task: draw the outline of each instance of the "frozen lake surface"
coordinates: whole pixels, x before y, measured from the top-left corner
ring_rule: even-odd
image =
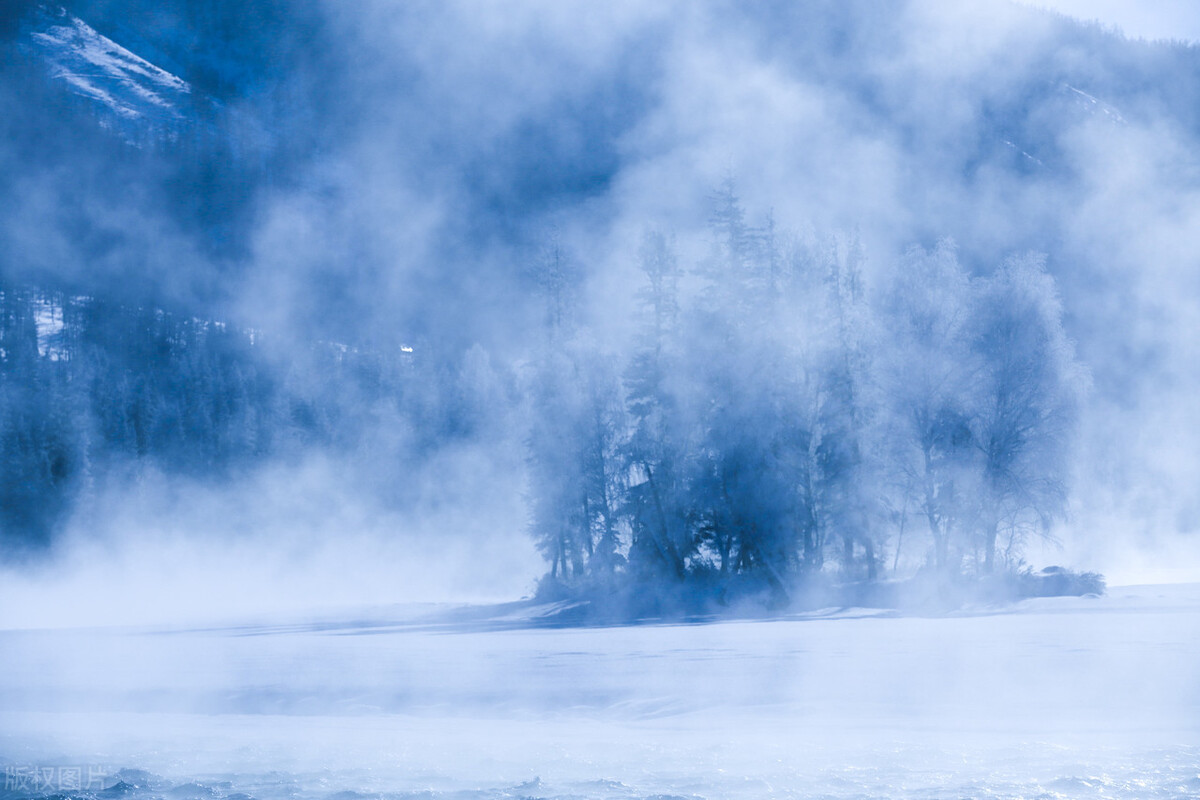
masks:
[[[575,629],[525,626],[520,606],[483,622],[443,610],[405,608],[201,627],[0,631],[0,764],[5,765],[5,798],[76,797],[183,800],[554,797],[640,798],[655,797],[1175,798],[1200,796],[1200,585],[1116,587],[1104,598],[1056,598],[938,617],[894,616],[850,608],[779,620]]]

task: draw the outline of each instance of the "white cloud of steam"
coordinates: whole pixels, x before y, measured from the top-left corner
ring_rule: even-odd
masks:
[[[1122,123],[1077,102],[1058,85],[1054,68],[1101,74],[1096,54],[1057,46],[1054,18],[1013,3],[914,2],[898,6],[689,3],[577,4],[532,0],[510,4],[329,2],[325,7],[339,70],[323,88],[321,124],[337,132],[325,151],[263,201],[247,278],[237,285],[238,316],[302,341],[325,314],[333,331],[399,341],[413,325],[487,345],[495,361],[518,358],[537,314],[520,275],[538,235],[552,224],[590,270],[586,307],[597,336],[618,346],[628,329],[639,235],[649,225],[678,233],[685,267],[705,221],[704,195],[726,174],[733,173],[753,219],[773,210],[781,225],[861,229],[873,272],[889,269],[903,248],[953,235],[970,269],[986,274],[1014,250],[1047,249],[1081,353],[1095,377],[1080,454],[1074,518],[1058,532],[1066,551],[1042,557],[1109,572],[1114,579],[1200,578],[1198,482],[1200,365],[1199,165],[1193,132],[1153,100],[1120,110]],[[541,567],[524,535],[525,515],[517,458],[495,460],[487,446],[458,448],[413,478],[420,500],[408,511],[382,511],[332,463],[272,467],[232,491],[152,481],[135,494],[105,499],[112,514],[68,541],[47,572],[8,573],[0,584],[0,626],[215,617],[322,605],[515,597],[526,593]],[[1032,86],[1040,91],[1027,118],[1064,132],[1041,149],[992,124],[993,109],[1019,103]],[[581,196],[558,186],[558,173],[608,147],[602,182]],[[586,123],[605,105],[611,140],[593,144]]]
[[[987,165],[965,179],[959,154],[971,145],[987,98],[1010,98],[1049,44],[1049,19],[1005,4],[958,6],[918,3],[910,7],[897,42],[856,56],[888,86],[880,102],[892,117],[916,128],[914,141],[902,142],[894,127],[881,125],[845,87],[798,77],[715,25],[675,40],[667,58],[658,106],[624,141],[631,156],[613,191],[624,214],[615,228],[626,241],[649,219],[685,231],[703,218],[695,204],[727,169],[737,176],[751,213],[761,218],[770,206],[783,224],[812,221],[825,226],[861,225],[875,269],[888,269],[899,249],[925,236],[951,233],[974,253],[973,268],[987,272],[1008,252],[1048,244],[1077,340],[1098,385],[1090,404],[1080,453],[1074,518],[1056,532],[1066,548],[1041,552],[1042,563],[1060,560],[1110,572],[1116,580],[1200,578],[1200,559],[1192,543],[1200,530],[1200,510],[1194,502],[1200,429],[1193,398],[1200,394],[1195,332],[1200,330],[1200,285],[1195,267],[1197,164],[1190,136],[1169,118],[1145,115],[1122,121],[1084,107],[1060,143],[1073,179],[1061,181],[1036,173],[1026,178]],[[1049,241],[1041,234],[1046,221],[1058,219],[1062,227]],[[1147,552],[1174,553],[1156,567]],[[999,142],[1003,132],[982,130]]]
[[[79,519],[47,563],[7,567],[0,576],[0,629],[108,625],[207,624],[246,619],[290,619],[328,609],[350,613],[367,607],[417,603],[498,602],[530,594],[540,561],[524,532],[521,476],[482,460],[478,451],[449,449],[418,471],[414,470],[399,489],[411,497],[402,510],[384,507],[358,485],[344,465],[316,457],[298,465],[278,465],[251,476],[236,488],[188,483],[149,474],[125,492],[106,497],[89,519]]]
[[[530,2],[491,12],[471,4],[444,4],[418,11],[380,3],[331,6],[330,16],[354,68],[351,86],[371,113],[354,121],[340,151],[317,165],[318,182],[331,187],[317,202],[306,191],[277,201],[259,238],[259,274],[284,291],[322,271],[303,266],[321,259],[378,315],[411,294],[427,299],[440,290],[464,300],[444,314],[479,331],[509,329],[516,312],[507,275],[528,255],[493,244],[473,253],[468,263],[433,263],[443,251],[434,241],[489,180],[514,179],[503,162],[537,143],[523,138],[524,125],[544,126],[569,139],[580,96],[617,79],[623,61],[655,48],[637,76],[648,99],[615,139],[619,164],[605,192],[585,203],[556,208],[551,218],[570,247],[591,267],[591,322],[599,335],[618,343],[628,323],[635,249],[641,229],[653,224],[677,232],[685,252],[705,221],[704,196],[726,173],[735,175],[752,218],[773,210],[780,224],[861,229],[873,270],[887,270],[903,247],[950,234],[959,241],[971,268],[986,273],[1013,251],[1048,248],[1077,340],[1098,386],[1087,414],[1073,521],[1057,533],[1068,546],[1063,556],[1109,571],[1129,562],[1125,553],[1200,529],[1200,510],[1187,500],[1200,475],[1191,454],[1200,449],[1200,428],[1191,409],[1200,386],[1196,371],[1199,287],[1194,267],[1198,169],[1192,136],[1168,115],[1135,108],[1103,113],[1106,101],[1059,85],[1031,116],[1066,133],[1052,143],[1060,160],[1022,175],[994,159],[969,164],[981,141],[1003,153],[1034,147],[988,124],[989,108],[1014,102],[1064,68],[1088,73],[1099,54],[1059,49],[1054,18],[1011,3],[913,2],[889,17],[863,7],[808,17],[765,4],[745,12],[720,4],[647,7],[631,3],[584,10],[565,4]],[[851,51],[841,54],[816,35],[793,47],[805,21],[842,27]],[[443,284],[429,277],[457,271],[469,277]],[[533,171],[544,168],[538,153],[518,163]],[[374,268],[380,272],[365,282],[358,271]]]

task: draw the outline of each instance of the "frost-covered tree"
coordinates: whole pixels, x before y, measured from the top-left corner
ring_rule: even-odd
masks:
[[[589,567],[594,575],[610,575],[625,565],[622,538],[622,521],[619,515],[627,485],[622,449],[625,443],[626,423],[619,378],[613,359],[596,353],[583,357],[582,400],[580,427],[584,508],[582,512],[588,527]]]
[[[855,571],[855,546],[862,545],[867,578],[876,578],[877,568],[875,521],[878,514],[878,403],[874,373],[874,320],[866,300],[863,273],[864,249],[856,234],[841,241],[830,256],[826,278],[833,337],[823,368],[825,393],[821,424],[824,431],[819,451],[830,527],[842,541],[842,572],[850,577]]]
[[[623,466],[625,435],[623,399],[617,369],[612,360],[591,348],[588,332],[577,325],[574,301],[580,269],[556,237],[543,250],[534,272],[546,307],[543,342],[533,365],[533,376],[529,389],[531,417],[529,439],[529,472],[533,535],[539,548],[551,564],[550,577],[564,583],[598,575],[610,576],[624,564],[620,516],[625,500],[626,473]]]
[[[531,499],[532,533],[539,550],[549,562],[551,579],[565,580],[582,576],[592,544],[589,520],[586,513],[586,484],[584,472],[584,431],[585,410],[574,363],[562,352],[556,350],[545,353],[540,360],[531,390],[532,419],[529,442],[529,488]]]
[[[884,272],[877,291],[866,289],[864,248],[856,235],[781,234],[770,214],[761,226],[751,224],[731,181],[712,194],[706,247],[691,271],[680,269],[672,240],[659,233],[647,233],[639,251],[638,329],[626,352],[612,358],[596,353],[585,331],[572,327],[562,291],[547,291],[546,346],[531,393],[531,484],[535,535],[555,579],[571,581],[624,574],[671,596],[727,597],[729,589],[763,591],[784,603],[798,584],[834,573],[844,580],[875,579],[891,544],[893,569],[899,565],[902,533],[921,520],[928,533],[928,564],[947,574],[992,568],[999,556],[1011,563],[1027,534],[1043,528],[1065,508],[1065,466],[1081,374],[1063,330],[1053,282],[1037,259],[1010,260],[990,279],[972,279],[959,263],[953,242],[941,242],[931,251],[915,248]],[[563,276],[561,252],[548,274]]]
[[[78,382],[72,380],[69,361],[50,357],[39,348],[38,315],[48,312],[48,296],[28,289],[0,286],[0,543],[18,548],[47,544],[59,519],[72,507],[77,494],[86,484],[89,475],[88,460],[89,433],[87,398]]]
[[[1076,425],[1084,376],[1062,324],[1062,310],[1053,279],[1046,271],[1043,257],[1031,255],[1007,260],[994,276],[982,282],[975,301],[971,350],[979,364],[973,424],[974,439],[982,457],[979,521],[984,570],[990,572],[996,564],[998,541],[1004,541],[1006,558],[1027,533],[1048,531],[1051,522],[1066,512],[1068,456],[1072,434]]]
[[[632,529],[630,557],[631,567],[643,573],[663,575],[682,580],[686,575],[688,559],[698,547],[687,509],[687,474],[691,433],[683,416],[678,383],[679,348],[678,329],[678,265],[672,242],[661,232],[646,233],[639,251],[639,265],[646,282],[639,296],[640,331],[625,377],[631,433],[624,450],[629,480],[626,510]]]
[[[972,426],[979,363],[971,346],[973,304],[971,280],[958,261],[954,244],[946,239],[929,252],[916,246],[905,255],[879,297],[881,324],[886,333],[882,373],[890,418],[890,484],[899,495],[894,504],[906,517],[909,512],[924,517],[932,543],[933,562],[938,569],[952,568],[952,552],[961,552],[978,490],[978,457]]]
[[[554,232],[548,238],[534,262],[530,271],[534,282],[543,302],[544,312],[543,330],[551,341],[567,337],[574,329],[580,265],[569,251],[558,233]]]

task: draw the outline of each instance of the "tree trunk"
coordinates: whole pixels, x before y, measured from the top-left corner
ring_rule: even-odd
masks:
[[[718,551],[720,559],[720,574],[723,578],[727,577],[731,550],[729,538],[722,533],[719,527],[714,524],[714,535],[718,545]]]
[[[594,552],[594,544],[592,540],[591,525],[591,511],[586,490],[585,490],[582,497],[582,511],[581,534],[588,559],[590,561]]]
[[[893,561],[893,576],[897,572],[905,528],[907,513],[907,499],[906,499],[901,512],[896,548]]]
[[[650,484],[657,514],[659,519],[659,526],[661,543],[659,548],[661,553],[666,557],[677,578],[682,580],[685,576],[684,564],[671,538],[663,505],[651,470],[649,465],[645,465],[647,480]]]
[[[985,537],[985,553],[984,570],[985,574],[991,574],[994,569],[996,543],[998,528],[998,523],[993,523],[989,522]]]
[[[947,538],[942,529],[937,515],[927,503],[926,508],[926,515],[931,535],[934,541],[935,566],[938,572],[945,570],[947,563]]]

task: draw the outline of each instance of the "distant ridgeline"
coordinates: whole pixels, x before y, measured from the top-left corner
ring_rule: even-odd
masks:
[[[1068,460],[1085,375],[1064,332],[1054,282],[1036,254],[1010,258],[988,275],[971,278],[958,261],[953,243],[943,242],[931,252],[915,247],[869,287],[864,284],[862,248],[854,235],[785,234],[770,218],[757,228],[748,224],[731,184],[715,195],[707,255],[689,270],[679,267],[671,238],[649,232],[641,247],[640,331],[630,352],[600,353],[589,330],[572,322],[568,257],[554,246],[542,261],[541,276],[547,302],[546,337],[531,386],[530,484],[533,535],[550,568],[541,588],[544,596],[620,597],[640,608],[673,597],[687,607],[758,592],[781,603],[822,579],[873,580],[906,565],[947,576],[1019,570],[1022,546],[1030,536],[1044,535],[1066,509]]]
[[[0,555],[45,545],[79,503],[119,481],[134,479],[147,468],[201,480],[227,481],[264,459],[313,446],[355,448],[388,409],[437,433],[452,427],[434,416],[452,413],[454,407],[434,408],[410,391],[414,362],[411,348],[401,346],[383,354],[321,341],[289,352],[286,364],[268,357],[259,332],[156,308],[105,302],[96,298],[17,287],[0,283]],[[424,375],[422,385],[436,383],[436,376]]]

